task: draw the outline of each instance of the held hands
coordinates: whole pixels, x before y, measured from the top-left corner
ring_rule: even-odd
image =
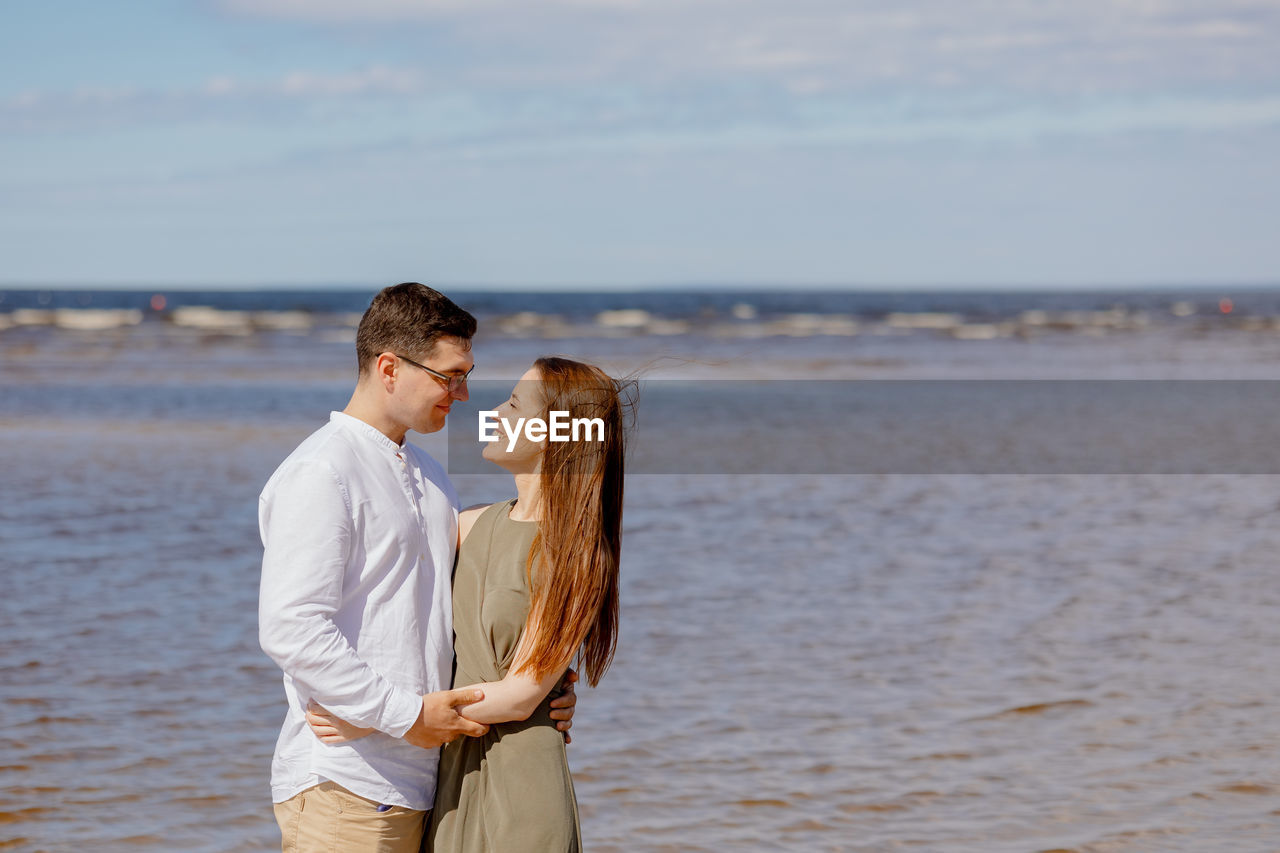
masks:
[[[551,711],[549,715],[551,719],[556,720],[556,729],[564,733],[564,739],[566,744],[573,742],[568,730],[571,728],[577,699],[573,684],[578,680],[578,674],[573,669],[569,669],[561,686],[562,695],[553,700],[550,704]]]

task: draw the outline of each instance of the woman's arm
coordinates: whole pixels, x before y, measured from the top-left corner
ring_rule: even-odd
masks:
[[[513,663],[505,677],[501,681],[467,685],[468,689],[479,689],[483,691],[483,700],[458,707],[459,713],[470,720],[488,725],[497,723],[527,720],[561,678],[572,661],[572,655],[540,679],[535,679],[532,671],[521,669],[529,654],[528,642],[537,633],[533,624],[528,624],[525,628]]]
[[[515,675],[510,673],[501,681],[476,684],[467,687],[483,690],[485,698],[479,702],[458,706],[459,713],[471,721],[489,725],[506,722],[527,720],[563,675],[564,670],[552,672],[539,681],[534,681],[530,674]]]
[[[351,742],[371,734],[375,729],[356,726],[335,716],[322,707],[312,702],[307,709],[306,720],[309,726],[318,739],[327,745]],[[577,672],[569,669],[561,686],[562,695],[552,702],[550,717],[557,721],[555,728],[563,734],[566,744],[571,743],[570,729],[575,711],[576,699],[574,684],[578,679]],[[473,707],[481,703],[470,703]],[[465,706],[456,706],[460,709]]]

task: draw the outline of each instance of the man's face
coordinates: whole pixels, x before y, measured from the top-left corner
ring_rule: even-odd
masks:
[[[454,401],[469,399],[465,382],[450,394],[445,380],[402,359],[398,363],[394,397],[399,418],[407,428],[422,433],[436,432],[444,427],[447,416]],[[420,362],[438,373],[448,376],[461,376],[471,369],[474,362],[466,342],[456,338],[443,338],[438,340],[432,352]]]

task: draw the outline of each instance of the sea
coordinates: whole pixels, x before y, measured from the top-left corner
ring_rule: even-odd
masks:
[[[624,521],[620,635],[616,660],[597,689],[582,688],[569,755],[589,851],[969,851],[991,853],[1280,850],[1280,603],[1280,289],[1222,286],[1121,291],[890,292],[731,288],[627,292],[446,291],[479,319],[471,404],[494,405],[536,357],[555,353],[599,364],[635,389]],[[285,707],[280,674],[257,644],[258,494],[278,462],[347,401],[355,379],[354,330],[375,289],[201,290],[194,287],[111,289],[0,289],[0,851],[264,851],[279,848],[267,787],[271,752]],[[456,411],[444,433],[410,438],[447,463],[465,505],[512,496],[510,479],[475,463],[475,413]]]

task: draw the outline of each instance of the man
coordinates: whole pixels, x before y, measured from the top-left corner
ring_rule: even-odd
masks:
[[[261,648],[283,669],[288,708],[272,762],[272,793],[284,851],[418,851],[435,788],[438,746],[457,737],[483,735],[487,727],[464,718],[456,707],[483,698],[479,690],[448,690],[453,653],[450,578],[457,542],[459,500],[441,465],[404,438],[409,430],[426,433],[441,430],[454,400],[466,400],[475,319],[441,294],[418,283],[406,283],[381,290],[362,319],[357,332],[358,383],[347,407],[304,441],[279,467],[261,492],[259,518],[264,550],[259,612]],[[378,730],[349,745],[324,746],[306,726],[307,705],[318,704],[348,722]],[[559,728],[567,729],[575,700],[571,690],[554,702]]]

